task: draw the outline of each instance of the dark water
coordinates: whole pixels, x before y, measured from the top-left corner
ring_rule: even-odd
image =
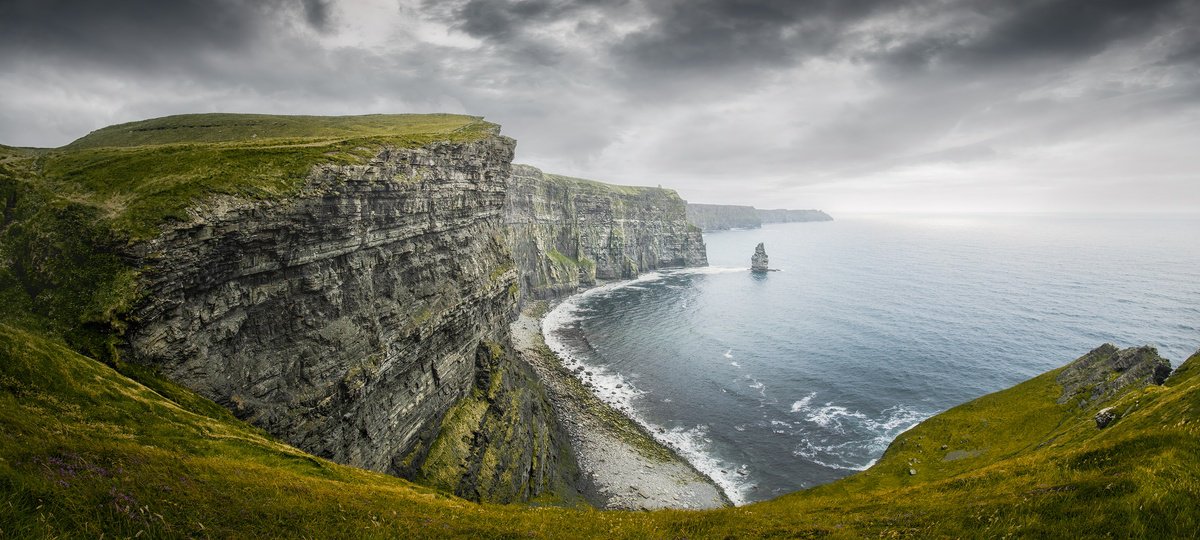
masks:
[[[987,218],[862,218],[823,223],[770,225],[758,230],[706,234],[711,268],[657,273],[633,282],[594,289],[559,306],[544,322],[549,343],[573,365],[586,365],[601,397],[631,414],[721,484],[735,502],[754,501],[830,481],[868,467],[898,434],[932,414],[1059,366],[1108,341],[1123,346],[1152,344],[1176,366],[1200,345],[1200,219],[1048,218],[991,217]],[[774,273],[754,276],[746,269],[756,243],[765,242]]]

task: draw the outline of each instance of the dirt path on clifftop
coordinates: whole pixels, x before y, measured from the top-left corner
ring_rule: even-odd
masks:
[[[534,369],[543,383],[560,419],[570,434],[576,459],[585,477],[584,494],[593,505],[607,509],[712,508],[730,505],[723,493],[707,478],[674,453],[660,445],[631,420],[604,404],[563,368],[557,358],[544,343],[539,320],[523,313],[512,325],[513,340],[518,352]]]

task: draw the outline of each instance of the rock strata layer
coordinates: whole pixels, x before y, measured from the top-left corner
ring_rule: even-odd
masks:
[[[646,187],[620,186],[544,173],[533,167],[514,164],[508,188],[505,216],[508,238],[521,279],[520,288],[525,299],[544,299],[562,297],[599,280],[633,279],[643,272],[664,268],[706,266],[707,260],[701,230],[687,223],[687,205],[674,190]]]
[[[251,202],[228,199],[209,201],[189,222],[170,226],[159,238],[131,249],[144,266],[145,300],[135,309],[128,335],[129,356],[135,361],[156,366],[166,375],[227,407],[241,417],[308,452],[343,463],[383,472],[417,474],[446,412],[493,379],[512,353],[480,362],[480,351],[504,350],[517,297],[517,275],[505,237],[502,218],[514,141],[493,135],[471,143],[437,143],[418,149],[383,148],[368,164],[314,167],[301,194],[285,200]],[[490,425],[500,435],[527,436],[494,467],[516,472],[517,478],[493,479],[514,487],[495,499],[522,499],[550,488],[562,449],[550,444],[559,428],[542,395],[522,394],[512,421],[535,436]],[[504,491],[470,481],[460,492]],[[489,445],[467,445],[466,453]],[[483,455],[464,455],[462,460],[482,459]]]
[[[299,194],[282,200],[209,199],[186,222],[167,225],[160,237],[128,248],[127,256],[139,262],[145,294],[131,315],[125,357],[151,366],[302,450],[342,463],[412,478],[472,499],[498,502],[578,498],[578,472],[568,436],[530,366],[514,354],[508,327],[522,298],[560,297],[601,279],[626,279],[652,269],[707,264],[701,232],[686,222],[686,203],[672,190],[627,187],[543,174],[533,167],[512,166],[513,140],[495,134],[470,143],[435,143],[416,149],[384,147],[365,164],[315,166]]]
[[[1056,402],[1061,404],[1081,395],[1080,407],[1106,400],[1124,389],[1163,384],[1171,372],[1170,362],[1160,356],[1155,348],[1148,346],[1120,349],[1111,344],[1104,344],[1073,362],[1063,369],[1056,379],[1064,390]]]

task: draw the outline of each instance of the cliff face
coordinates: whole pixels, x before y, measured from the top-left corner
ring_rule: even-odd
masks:
[[[832,221],[833,218],[823,211],[814,209],[802,209],[798,210],[780,209],[755,209],[762,223],[779,223],[802,222],[825,221]]]
[[[416,149],[383,149],[369,164],[316,167],[299,195],[279,201],[250,203],[219,199],[150,242],[134,246],[133,253],[145,266],[146,299],[135,308],[127,338],[131,359],[158,367],[170,378],[233,410],[239,416],[315,455],[373,470],[419,476],[447,410],[483,389],[482,403],[489,404],[504,392],[487,393],[488,383],[501,372],[523,373],[502,345],[509,342],[508,324],[516,304],[517,276],[503,233],[501,217],[514,141],[494,135],[475,142],[434,144]],[[458,429],[499,442],[516,440],[520,448],[509,451],[503,466],[517,477],[475,479],[465,490],[486,491],[503,500],[527,498],[554,485],[561,449],[550,441],[560,429],[542,395],[526,391],[505,420],[542,435],[535,439],[480,417],[458,420]]]
[[[705,231],[726,230],[737,228],[760,228],[762,223],[755,209],[751,206],[706,204],[687,203],[687,217],[689,221]]]
[[[630,279],[642,272],[663,268],[707,265],[707,259],[700,230],[687,222],[687,203],[671,189],[619,186],[543,173],[534,167],[514,165],[508,191],[504,217],[514,260],[521,276],[521,290],[525,298],[542,299],[572,294],[580,285],[592,285],[598,279]]]

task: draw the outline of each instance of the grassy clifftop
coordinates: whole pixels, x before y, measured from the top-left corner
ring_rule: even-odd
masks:
[[[1200,528],[1196,499],[1200,498],[1200,377],[1195,376],[1200,355],[1193,356],[1165,385],[1131,390],[1105,403],[1080,407],[1077,400],[1060,405],[1056,371],[941,413],[902,435],[872,469],[841,481],[752,506],[704,512],[670,511],[635,513],[475,504],[394,478],[338,465],[293,449],[238,421],[216,405],[149,373],[122,373],[71,350],[61,342],[10,324],[0,326],[0,537],[132,536],[144,531],[152,537],[396,537],[689,537],[1028,536],[1187,536]],[[1092,417],[1100,405],[1115,407],[1121,415],[1110,427],[1098,430]]]
[[[152,237],[161,223],[170,219],[184,219],[186,209],[209,195],[223,194],[255,198],[269,198],[291,194],[301,187],[312,166],[323,163],[359,163],[375,154],[384,145],[411,148],[442,140],[456,142],[476,140],[496,132],[497,127],[477,117],[454,115],[379,115],[330,117],[253,115],[247,114],[196,114],[166,117],[112,126],[96,131],[61,148],[38,153],[25,151],[26,159],[13,165],[26,177],[70,202],[92,208],[117,231],[137,240]]]
[[[123,332],[120,314],[136,300],[136,269],[120,254],[124,245],[156,236],[162,223],[187,219],[187,210],[218,194],[254,200],[285,197],[298,192],[316,164],[362,164],[386,146],[412,148],[438,141],[461,142],[478,140],[498,132],[498,127],[477,117],[454,115],[383,115],[324,117],[227,114],[198,114],[167,117],[107,127],[58,149],[31,149],[0,146],[0,314],[5,320],[28,319],[31,313],[53,333],[66,335],[72,346],[99,357],[113,355],[113,336]]]

